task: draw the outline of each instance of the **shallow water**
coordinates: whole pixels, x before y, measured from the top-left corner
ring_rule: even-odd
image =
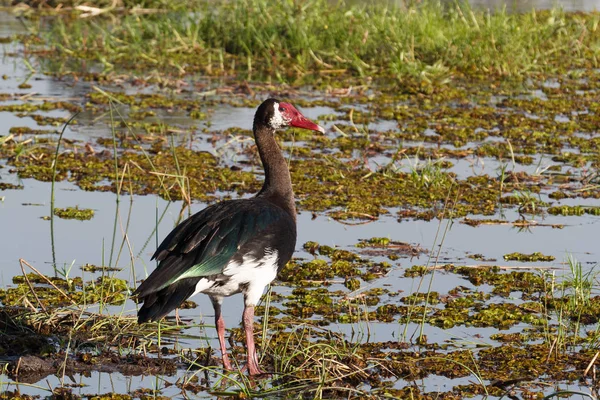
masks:
[[[505,8],[511,12],[527,12],[533,10],[548,9],[559,6],[566,11],[598,11],[600,8],[600,1],[596,0],[511,0],[469,0],[469,3],[476,9],[488,9],[492,11]]]
[[[182,202],[170,203],[157,196],[121,195],[119,205],[115,193],[87,192],[66,181],[57,183],[55,195],[57,207],[78,205],[96,211],[92,221],[63,220],[55,217],[53,233],[44,217],[50,213],[50,183],[27,179],[21,180],[6,167],[0,170],[0,182],[24,185],[22,190],[4,190],[0,192],[0,226],[4,227],[4,245],[0,254],[0,287],[11,287],[13,276],[21,274],[19,259],[23,258],[47,275],[53,275],[52,264],[69,271],[72,276],[82,276],[80,266],[86,263],[98,265],[116,265],[123,270],[116,275],[128,280],[131,287],[137,286],[132,276],[143,277],[156,266],[150,258],[158,242],[172,229],[179,217]],[[394,292],[413,293],[416,279],[404,278],[403,271],[414,265],[434,264],[439,249],[438,264],[527,266],[531,264],[503,260],[503,255],[513,252],[532,253],[538,251],[556,258],[553,263],[535,263],[535,268],[555,268],[560,275],[568,255],[574,255],[589,271],[600,257],[597,240],[600,218],[588,215],[580,217],[537,216],[533,219],[546,224],[564,224],[563,230],[544,226],[521,229],[508,225],[485,225],[475,228],[456,221],[397,220],[397,209],[389,209],[390,213],[373,222],[357,225],[343,224],[321,213],[315,217],[309,212],[301,212],[298,218],[298,247],[295,257],[312,258],[300,246],[308,241],[352,250],[359,240],[374,237],[386,237],[396,241],[411,243],[429,251],[433,259],[426,254],[392,262],[393,268],[388,275],[364,285],[362,289],[384,287]],[[40,74],[33,74],[17,58],[4,56],[0,63],[0,75],[7,75],[8,79],[0,80],[0,93],[35,93],[35,98],[77,98],[90,90],[86,82],[70,86]],[[74,380],[86,386],[73,392],[79,395],[105,392],[129,393],[138,388],[160,388],[165,396],[181,396],[179,388],[165,386],[185,374],[182,370],[177,377],[130,377],[119,374],[92,373],[90,377],[75,375]],[[489,337],[496,329],[459,327],[448,329],[426,326],[429,342],[464,342],[470,349],[474,342],[494,343]],[[236,127],[250,130],[254,108],[223,106],[209,112],[210,130],[218,131]],[[98,119],[84,113],[77,118],[81,124],[66,128],[64,138],[94,143],[98,137],[111,138],[108,115]],[[209,134],[202,134],[197,127],[191,140],[191,148],[221,155],[226,164],[239,155],[240,143],[223,141],[209,143]],[[455,160],[451,169],[459,178],[486,174],[496,177],[501,166],[495,159]],[[404,327],[396,323],[368,323],[369,336],[358,340],[397,341]],[[199,308],[181,311],[181,317],[212,324],[212,307],[206,296],[196,296]],[[441,271],[436,273],[432,290],[444,293],[460,285],[476,288],[456,275]],[[0,112],[3,127],[0,136],[7,135],[11,126],[23,126],[53,130],[61,128],[40,126],[29,117],[19,118],[14,113]],[[223,313],[228,327],[238,326],[242,310],[242,298],[237,296],[226,299]],[[193,125],[204,127],[208,124],[176,114],[159,114],[156,118],[178,126],[185,132]],[[453,380],[441,377],[430,377],[421,383],[429,391],[444,391],[469,379]],[[0,12],[0,35],[24,32],[23,27],[10,15]],[[357,324],[331,324],[328,329],[352,339]],[[517,165],[513,170],[534,173],[538,168],[556,164],[542,159],[529,166]],[[326,107],[303,108],[305,116],[314,119],[334,111]],[[564,2],[565,9],[589,9],[599,6],[600,2],[572,2]],[[488,218],[503,218],[508,221],[516,221],[521,217],[514,208]],[[600,206],[600,200],[565,199],[557,203]],[[182,338],[181,347],[204,347],[204,340]],[[554,5],[543,2],[519,2],[517,10]],[[395,123],[378,120],[370,129],[395,129]],[[408,171],[416,164],[409,158],[397,163],[397,167]],[[217,347],[216,334],[211,327],[206,330],[211,346]],[[128,244],[121,252],[111,252],[112,243],[119,248],[126,233]],[[389,161],[383,157],[370,159],[373,169]],[[60,378],[51,375],[45,385],[53,387],[61,384]],[[66,111],[54,111],[40,114],[56,117],[69,117]],[[206,204],[194,202],[186,213],[200,211]],[[288,294],[292,288],[275,284],[274,292]],[[136,305],[129,300],[125,308],[127,314],[135,315]],[[467,257],[473,254],[483,254],[488,261],[474,261]],[[22,387],[22,392],[46,394],[42,389]],[[501,4],[492,1],[473,5],[494,8]],[[22,90],[16,86],[27,79],[32,89]],[[409,337],[420,328],[416,323],[408,326]],[[3,45],[5,52],[18,50],[14,44]],[[524,326],[516,325],[507,332],[519,332]],[[185,134],[177,138],[182,141],[189,140]],[[399,381],[395,384],[401,388],[407,382]],[[328,128],[338,121],[323,123]],[[157,216],[165,215],[157,225]],[[158,225],[158,235],[151,234]],[[417,147],[423,143],[407,143]],[[54,250],[50,236],[54,235]]]
[[[554,7],[559,7],[566,11],[596,11],[600,10],[600,0],[468,0],[468,2],[474,9],[495,11],[505,9],[510,12],[528,12],[534,10],[550,9]],[[407,2],[404,0],[381,0],[380,3],[387,3],[403,5]],[[454,0],[442,0],[442,3],[455,4]],[[364,3],[364,0],[352,0],[349,2]]]

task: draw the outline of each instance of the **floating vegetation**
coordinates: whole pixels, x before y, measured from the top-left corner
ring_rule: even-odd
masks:
[[[389,383],[397,379],[422,379],[433,374],[454,378],[470,376],[470,368],[457,367],[455,362],[468,362],[477,364],[482,379],[499,379],[496,363],[510,363],[514,367],[502,370],[502,379],[514,379],[528,370],[528,380],[544,379],[568,381],[574,378],[563,371],[578,368],[593,356],[595,349],[567,351],[553,363],[538,363],[556,345],[555,333],[547,328],[548,315],[567,315],[564,306],[578,297],[556,291],[553,301],[546,301],[551,277],[524,271],[505,272],[497,268],[475,268],[446,266],[443,273],[457,273],[478,285],[487,284],[493,286],[492,295],[460,286],[443,295],[437,292],[415,293],[399,298],[387,289],[377,288],[366,290],[358,297],[348,297],[346,291],[317,288],[295,288],[281,300],[281,306],[269,311],[269,341],[263,344],[265,363],[272,366],[278,374],[276,388],[285,392],[298,390],[297,374],[306,382],[318,382],[322,377],[322,367],[327,368],[329,380],[337,383],[324,393],[335,397],[347,388],[369,382],[370,393],[398,394],[400,389],[391,389]],[[0,339],[0,354],[20,354],[21,370],[16,361],[9,364],[8,371],[12,378],[25,380],[33,374],[55,374],[55,360],[70,359],[67,371],[117,371],[125,374],[148,373],[173,374],[181,360],[193,367],[215,368],[216,359],[209,352],[199,353],[197,358],[189,359],[185,352],[166,358],[147,357],[142,354],[118,355],[107,348],[100,352],[90,352],[80,349],[67,356],[61,347],[50,346],[49,335],[66,335],[76,327],[74,336],[86,342],[114,346],[116,337],[121,347],[139,348],[144,345],[148,352],[164,352],[154,343],[141,338],[147,334],[154,336],[153,328],[136,324],[133,318],[105,315],[64,308],[61,304],[73,308],[72,299],[85,304],[87,300],[77,299],[78,293],[87,293],[89,300],[105,302],[119,293],[128,293],[127,285],[117,279],[99,278],[84,284],[80,278],[66,279],[30,274],[14,278],[15,287],[0,292],[0,299],[5,306],[1,313],[9,313],[10,318],[2,318],[4,335]],[[341,335],[320,328],[331,323],[360,324],[370,321],[408,323],[414,314],[424,315],[428,324],[446,329],[459,325],[503,329],[526,323],[532,330],[529,334],[511,337],[506,333],[493,336],[502,343],[499,347],[485,346],[475,352],[447,344],[428,343],[425,339],[417,345],[398,340],[382,342],[351,342]],[[354,253],[310,242],[304,248],[331,259],[335,274],[348,275],[357,272],[364,261]],[[507,296],[520,290],[523,296],[540,296],[516,306],[511,299],[489,302],[492,296]],[[600,313],[600,301],[587,302],[590,311],[573,322],[581,323]],[[24,313],[15,307],[25,299],[46,311]],[[163,322],[162,333],[166,338],[187,327]],[[361,281],[359,276],[344,280],[344,286],[353,291]],[[239,343],[243,340],[243,330],[235,327],[231,339]],[[329,261],[318,259],[311,266],[327,266]],[[569,316],[575,318],[578,312],[575,308]],[[487,390],[493,393],[494,387],[488,385]],[[52,301],[52,291],[59,301]],[[11,305],[9,299],[19,299]],[[274,293],[274,299],[282,296]]]
[[[337,277],[352,281],[349,285],[353,287],[360,286],[360,282],[352,279],[359,278],[365,281],[369,281],[378,277],[383,276],[391,269],[391,265],[386,262],[382,262],[378,263],[364,260],[357,254],[345,250],[335,249],[328,246],[321,246],[313,242],[308,242],[305,247],[311,248],[314,252],[329,258],[330,262],[325,259],[320,258],[304,262],[294,259],[287,264],[279,273],[279,278],[282,282],[291,283],[301,286],[320,286]]]
[[[3,190],[21,190],[24,188],[23,185],[11,184],[13,183],[0,182],[0,191]]]
[[[59,208],[54,208],[54,215],[60,218],[66,219],[89,220],[93,218],[95,212],[91,209],[81,209],[77,206],[73,207]]]
[[[508,273],[501,273],[500,267],[476,267],[476,268],[465,266],[450,266],[445,269],[463,276],[471,283],[476,286],[485,284],[494,286],[491,292],[496,295],[503,297],[508,297],[513,291],[522,291],[525,295],[542,292],[545,290],[544,281],[544,277],[529,271],[511,271]]]
[[[586,214],[598,216],[600,215],[600,207],[578,206],[553,206],[555,207],[550,207],[546,210],[549,214],[563,216],[580,216]]]
[[[425,266],[421,265],[414,265],[409,268],[405,269],[404,273],[404,277],[408,278],[421,277],[428,273],[429,269]]]
[[[84,271],[93,273],[102,272],[116,272],[121,270],[118,268],[106,266],[98,266],[90,264],[85,264],[80,267],[80,269]]]
[[[36,111],[41,111],[64,110],[74,113],[80,112],[83,108],[81,106],[71,103],[62,101],[52,102],[46,101],[38,103],[33,103],[31,102],[14,104],[4,105],[0,105],[0,111],[12,112],[19,113],[32,113]],[[57,121],[57,119],[49,119],[52,121]],[[37,116],[42,120],[43,120],[41,116]],[[63,123],[67,121],[65,120]]]
[[[17,306],[25,303],[36,304],[42,307],[55,306],[65,306],[71,304],[92,304],[99,303],[121,305],[128,297],[127,293],[129,289],[125,281],[117,278],[101,277],[94,281],[84,283],[79,276],[71,279],[42,277],[36,274],[13,277],[13,283],[18,286],[0,290],[0,301],[7,306]]]
[[[356,247],[362,249],[359,254],[371,257],[384,256],[393,261],[395,261],[403,257],[417,257],[428,252],[424,250],[418,245],[413,245],[406,243],[391,240],[388,238],[379,238],[375,237],[367,240],[362,240],[356,244]]]
[[[390,243],[390,239],[388,238],[374,237],[373,238],[362,240],[357,244],[356,243],[356,247],[362,248],[369,247],[387,247]]]
[[[504,224],[507,222],[503,220],[493,219],[477,219],[465,218],[461,220],[461,223],[463,223],[467,225],[475,227],[483,224],[488,225],[500,224]]]
[[[35,129],[28,127],[12,127],[9,129],[9,133],[15,135],[20,135],[24,134],[31,135],[57,134],[60,132],[53,130],[49,130]]]
[[[389,214],[390,208],[399,208],[398,218],[429,220],[442,217],[445,203],[448,207],[447,217],[490,216],[507,207],[513,207],[521,213],[569,215],[596,214],[594,207],[555,206],[544,200],[544,186],[567,180],[570,184],[561,188],[562,197],[598,197],[598,191],[592,186],[582,191],[579,183],[588,179],[556,175],[508,171],[501,177],[485,175],[461,177],[446,169],[450,159],[468,161],[470,157],[494,158],[500,161],[523,154],[557,154],[565,147],[579,146],[580,151],[593,153],[596,149],[574,134],[593,133],[596,126],[587,114],[579,114],[572,122],[578,126],[566,131],[554,117],[557,106],[563,114],[574,101],[582,109],[593,109],[593,97],[572,96],[573,91],[581,86],[576,79],[564,77],[561,84],[564,90],[551,91],[541,86],[551,99],[562,99],[561,102],[541,102],[534,99],[505,100],[495,108],[470,101],[470,94],[487,99],[494,94],[489,88],[458,81],[455,89],[414,98],[403,94],[368,97],[360,93],[350,99],[357,104],[367,103],[374,118],[403,121],[399,129],[385,132],[368,131],[366,135],[346,133],[338,137],[312,135],[298,136],[303,145],[286,148],[292,155],[291,170],[300,209],[325,213],[338,220],[356,224],[372,221]],[[184,198],[180,184],[167,177],[182,177],[174,159],[186,167],[185,173],[190,185],[188,194],[192,200],[212,201],[216,192],[235,192],[240,195],[257,191],[261,182],[248,170],[260,161],[253,149],[245,149],[235,165],[229,165],[209,154],[180,147],[173,153],[165,136],[183,134],[180,127],[153,120],[157,109],[198,111],[221,105],[246,106],[254,103],[214,98],[201,101],[163,94],[129,93],[102,90],[89,93],[87,107],[95,113],[109,112],[110,100],[132,107],[128,119],[121,120],[115,133],[120,170],[135,164],[125,176],[129,181],[122,189],[138,194],[154,193],[173,200]],[[66,145],[73,153],[60,154],[57,179],[70,179],[85,190],[117,191],[112,138],[98,138],[96,144],[70,142]],[[8,159],[22,177],[49,181],[54,142],[39,139],[30,141],[9,140],[0,147],[0,156]],[[6,106],[15,110],[52,109],[77,110],[73,103],[45,101],[39,104],[27,103]],[[230,129],[223,132],[209,132],[217,140],[248,135],[249,131]],[[376,169],[368,167],[357,152],[367,157],[383,157],[390,161]],[[453,145],[457,141],[476,144],[472,150],[454,150],[448,147],[435,148],[427,145]],[[346,110],[348,98],[325,103],[336,110]],[[16,127],[13,134],[40,134],[54,132]],[[520,107],[526,108],[539,114],[539,119],[522,119]],[[304,106],[319,106],[324,100],[302,100]],[[493,146],[482,141],[490,131],[496,141]],[[523,89],[506,87],[504,91],[518,95]],[[403,157],[409,161],[407,169],[398,166]],[[553,162],[570,163],[570,159],[554,157]],[[427,133],[427,126],[435,126],[436,135]],[[470,218],[463,221],[473,225],[482,223]],[[352,126],[335,125],[339,129],[353,130]],[[286,141],[291,139],[290,132],[282,132]],[[423,107],[432,103],[438,104],[437,108]],[[553,135],[541,134],[546,130],[553,131]],[[332,154],[322,152],[327,149],[335,149]],[[455,107],[457,101],[466,107]],[[496,127],[490,121],[501,121]],[[415,141],[422,145],[406,145]]]
[[[507,261],[533,262],[539,262],[537,261],[546,262],[550,262],[555,260],[555,256],[546,256],[539,252],[535,252],[531,254],[525,254],[517,252],[506,254],[502,257]]]

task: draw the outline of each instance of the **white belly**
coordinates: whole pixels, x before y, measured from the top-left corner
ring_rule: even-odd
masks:
[[[256,306],[266,286],[270,284],[276,277],[278,256],[277,251],[266,252],[266,256],[260,259],[256,259],[244,257],[242,263],[230,262],[224,269],[222,273],[226,277],[218,281],[203,278],[198,281],[194,294],[202,293],[217,297],[224,297],[243,292],[245,297],[245,306]]]

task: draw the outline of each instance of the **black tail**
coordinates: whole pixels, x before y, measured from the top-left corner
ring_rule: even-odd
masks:
[[[144,303],[138,312],[138,323],[143,323],[149,321],[157,321],[162,318],[175,309],[195,292],[196,285],[200,278],[189,278],[176,282],[157,292],[150,293],[137,298]]]

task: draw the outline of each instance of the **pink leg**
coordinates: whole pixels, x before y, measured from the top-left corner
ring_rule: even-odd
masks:
[[[247,356],[248,360],[247,363],[249,374],[253,376],[265,374],[265,373],[259,366],[255,346],[253,334],[254,310],[254,306],[248,306],[244,308],[243,316],[243,320],[245,331],[246,338]]]
[[[222,359],[223,365],[225,370],[231,371],[233,369],[229,360],[225,343],[225,325],[224,320],[221,314],[221,299],[213,298],[211,296],[211,300],[215,311],[215,322],[222,355]]]

